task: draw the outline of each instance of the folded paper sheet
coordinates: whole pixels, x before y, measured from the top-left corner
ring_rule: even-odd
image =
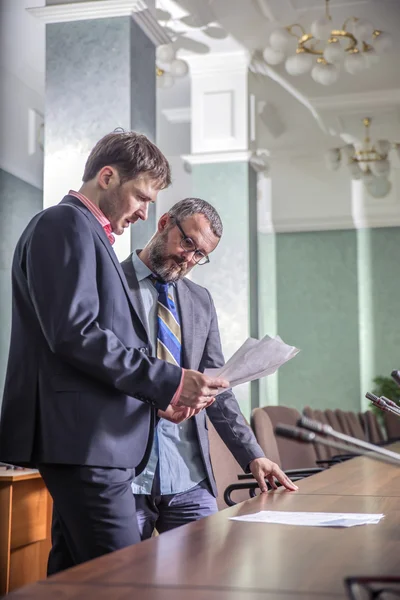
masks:
[[[371,524],[377,524],[385,515],[381,514],[336,513],[308,512],[267,511],[261,511],[257,513],[231,518],[231,520],[250,522],[260,522],[274,524],[283,524],[301,526],[340,527],[350,527],[358,525]]]
[[[231,387],[270,375],[276,372],[280,366],[295,356],[300,350],[283,342],[279,336],[271,337],[267,335],[260,340],[252,338],[248,338],[244,343],[232,356],[223,367],[216,369],[206,369],[204,374],[214,377],[222,377],[228,381]]]

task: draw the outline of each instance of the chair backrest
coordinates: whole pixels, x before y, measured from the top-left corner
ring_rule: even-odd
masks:
[[[366,441],[366,436],[359,419],[357,414],[353,412],[349,411],[342,411],[339,409],[335,412],[337,413],[339,422],[343,423],[344,433],[351,436],[361,440]]]
[[[299,442],[280,437],[276,437],[276,441],[281,462],[281,468],[284,470],[304,468],[316,466],[317,456],[313,445]],[[271,421],[273,429],[279,423],[296,426],[297,422],[301,415],[296,409],[283,406],[267,406],[262,408],[268,415]]]
[[[335,412],[336,415],[339,423],[340,424],[341,432],[345,434],[350,436],[352,435],[349,421],[348,420],[345,411],[344,411],[340,409],[336,409]]]
[[[396,439],[400,439],[400,418],[393,414],[392,413],[384,412],[384,422],[387,435],[389,440]]]
[[[321,410],[313,409],[308,406],[304,408],[303,413],[306,417],[319,421],[323,423],[328,424],[326,417],[323,414]],[[314,446],[316,454],[318,460],[330,459],[334,452],[331,452],[331,449],[323,444],[315,443]]]
[[[359,415],[361,423],[364,424],[364,430],[366,437],[367,441],[374,444],[379,444],[385,441],[382,429],[379,424],[376,416],[370,409]]]
[[[279,453],[277,441],[271,420],[267,412],[265,408],[257,408],[252,411],[251,420],[251,425],[257,440],[267,458],[281,466],[281,461]]]
[[[223,498],[224,492],[227,486],[238,481],[237,475],[244,472],[241,467],[237,462],[220,437],[209,419],[207,419],[210,447],[210,453],[211,461],[218,492],[217,502],[219,511],[228,507]],[[232,492],[232,499],[236,502],[240,502],[249,499],[249,492],[245,490]]]
[[[327,408],[324,412],[326,418],[329,424],[334,430],[342,433],[341,425],[340,424],[336,414],[333,410]]]

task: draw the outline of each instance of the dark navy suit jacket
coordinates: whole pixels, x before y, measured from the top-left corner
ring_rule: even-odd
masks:
[[[152,442],[156,411],[167,407],[179,386],[182,369],[149,356],[150,342],[146,331],[135,310],[125,277],[103,229],[91,212],[76,197],[66,196],[61,203],[38,214],[29,224],[20,239],[15,252],[12,270],[12,324],[11,341],[0,424],[0,461],[25,465],[52,463],[124,468],[136,468],[137,474],[145,464]]]

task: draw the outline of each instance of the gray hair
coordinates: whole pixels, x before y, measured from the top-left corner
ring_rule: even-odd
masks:
[[[168,212],[169,217],[173,220],[183,221],[187,218],[196,214],[203,214],[209,223],[212,232],[216,237],[221,238],[223,230],[223,227],[221,219],[218,213],[214,207],[206,201],[198,198],[186,198],[174,204]]]

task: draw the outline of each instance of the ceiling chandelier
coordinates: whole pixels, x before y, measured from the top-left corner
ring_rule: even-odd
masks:
[[[160,88],[171,88],[174,84],[176,78],[181,78],[186,76],[189,70],[188,63],[181,59],[176,59],[176,51],[172,44],[163,44],[165,45],[158,46],[156,50],[156,64],[157,86]]]
[[[335,83],[338,77],[341,63],[346,71],[352,75],[362,71],[379,61],[379,55],[390,49],[393,40],[389,34],[376,29],[369,21],[351,16],[343,24],[341,28],[333,27],[332,20],[329,10],[329,0],[325,0],[326,8],[326,14],[313,22],[310,27],[311,33],[307,33],[302,25],[296,23],[272,32],[269,39],[270,45],[264,49],[263,56],[265,61],[271,65],[277,65],[285,61],[286,71],[292,76],[300,75],[311,71],[312,78],[318,83],[328,85]],[[297,41],[297,47],[294,54],[286,57],[289,46],[294,37]]]
[[[396,149],[400,158],[400,144],[391,142],[384,139],[371,143],[369,131],[372,119],[364,117],[363,122],[365,129],[365,137],[363,143],[357,147],[353,144],[348,144],[341,148],[333,148],[329,150],[326,156],[327,166],[332,170],[337,170],[341,164],[342,158],[346,160],[352,179],[357,180],[362,180],[371,194],[377,197],[381,197],[387,194],[390,190],[390,183],[388,179],[390,172],[390,168],[389,153],[392,148]]]

